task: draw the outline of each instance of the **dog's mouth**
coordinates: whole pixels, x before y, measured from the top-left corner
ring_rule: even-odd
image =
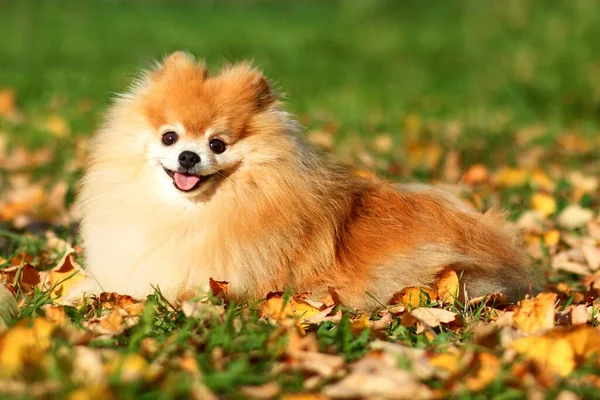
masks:
[[[185,192],[189,192],[193,191],[197,189],[205,182],[215,174],[203,175],[198,175],[174,171],[168,169],[163,167],[164,171],[173,179],[173,185],[179,190]]]

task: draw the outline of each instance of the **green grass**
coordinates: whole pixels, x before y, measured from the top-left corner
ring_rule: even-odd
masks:
[[[600,118],[600,5],[592,0],[541,2],[531,0],[492,2],[476,0],[436,1],[215,1],[0,1],[0,87],[13,89],[24,118],[17,124],[0,118],[0,133],[7,134],[9,149],[21,144],[54,149],[56,160],[31,172],[36,180],[50,175],[51,181],[68,181],[70,203],[80,170],[65,172],[65,164],[75,156],[75,138],[90,136],[114,92],[123,92],[137,72],[171,51],[185,49],[206,60],[212,72],[225,63],[251,58],[285,95],[289,108],[307,128],[335,130],[335,152],[344,155],[349,148],[355,162],[365,152],[372,154],[371,141],[378,134],[390,135],[395,143],[390,155],[376,155],[378,173],[403,179],[431,179],[443,176],[443,159],[431,169],[407,167],[407,143],[437,143],[445,153],[457,150],[462,169],[478,161],[492,167],[505,164],[518,165],[531,148],[541,147],[545,153],[538,167],[580,168],[593,175],[599,171],[598,138]],[[240,385],[256,385],[276,380],[286,392],[301,392],[303,377],[299,372],[276,373],[274,367],[281,362],[289,334],[279,326],[260,321],[258,306],[229,305],[221,318],[188,318],[168,305],[158,292],[148,299],[139,324],[114,338],[90,341],[89,346],[131,354],[142,353],[146,338],[158,341],[158,351],[143,355],[148,362],[169,365],[158,380],[123,382],[117,370],[107,384],[121,398],[186,398],[194,388],[194,378],[180,369],[176,361],[189,352],[198,364],[205,384],[222,398],[241,398]],[[455,345],[465,349],[472,345],[472,321],[491,319],[482,308],[451,306],[466,326],[459,333],[439,327],[433,341],[395,319],[384,333],[386,340],[442,352]],[[349,362],[364,356],[371,341],[383,333],[352,329],[352,313],[346,313],[339,323],[328,322],[312,328],[321,352],[340,355]],[[33,264],[44,269],[41,255],[46,242],[41,237],[48,224],[18,230],[8,221],[0,223],[0,257],[9,258],[23,251],[36,257]],[[77,387],[64,354],[73,350],[73,339],[63,332],[53,337],[50,367],[30,370],[29,383],[48,376],[63,382],[58,399]],[[527,209],[533,186],[509,188],[494,196],[481,195],[486,206],[499,205],[517,213]],[[523,398],[523,388],[507,388],[506,365],[495,383],[477,395],[466,393],[455,398]],[[20,320],[42,315],[49,294],[37,290],[21,308]],[[67,121],[71,135],[54,138],[43,125],[48,114],[58,114]],[[557,143],[568,132],[592,143],[589,150],[572,153]],[[79,328],[98,309],[67,309],[67,316]],[[561,210],[570,201],[573,190],[563,179],[555,194]],[[518,141],[523,129],[540,126],[540,136],[523,144]],[[61,237],[76,240],[76,232],[68,227],[51,227]],[[598,198],[590,195],[579,200],[583,206],[598,210]],[[563,386],[590,397],[589,387]],[[12,171],[0,171],[0,178],[10,178]],[[433,380],[431,387],[443,387],[443,382]],[[0,191],[8,187],[6,179],[0,181]]]

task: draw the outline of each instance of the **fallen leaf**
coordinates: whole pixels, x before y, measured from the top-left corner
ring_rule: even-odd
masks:
[[[62,116],[55,114],[51,114],[47,119],[44,124],[44,128],[49,132],[55,137],[64,137],[68,135],[70,131],[70,128],[66,120]]]
[[[293,313],[290,301],[285,299],[283,292],[269,292],[261,306],[261,318],[269,318],[275,320],[280,320],[288,317],[292,315]]]
[[[17,325],[3,334],[0,349],[0,377],[10,377],[18,375],[30,367],[38,368],[41,366],[44,356],[50,347],[50,339],[57,326],[43,318],[37,318],[31,321],[23,320]]]
[[[555,213],[557,209],[557,204],[555,198],[549,195],[541,193],[535,193],[531,198],[531,203],[533,210],[540,212],[543,216],[549,216]]]
[[[463,182],[468,185],[477,185],[485,183],[489,180],[489,172],[486,166],[482,164],[475,164],[469,168],[463,177]]]
[[[243,395],[253,399],[271,399],[276,397],[280,392],[280,388],[278,383],[274,382],[268,382],[264,384],[259,386],[240,386],[239,389],[240,393]]]
[[[596,356],[600,350],[600,332],[593,328],[585,326],[581,326],[567,330],[556,329],[548,332],[540,336],[530,336],[518,339],[512,342],[509,347],[527,358],[533,360],[561,377],[565,377],[571,374],[578,365],[581,365],[592,356]]]
[[[539,330],[548,329],[554,326],[556,293],[540,293],[533,299],[525,299],[520,302],[519,306],[515,311],[513,318],[515,327],[526,333],[533,333]]]
[[[376,136],[374,140],[373,141],[373,145],[376,151],[384,153],[387,153],[391,151],[393,145],[393,141],[391,135],[387,134],[382,134],[377,136]]]
[[[587,308],[585,304],[581,304],[573,307],[570,313],[571,324],[574,326],[579,325],[583,325],[587,323],[590,318],[590,314],[588,313]]]
[[[402,324],[405,326],[411,326],[417,323],[417,333],[420,333],[429,328],[437,327],[443,324],[455,323],[457,319],[457,314],[448,310],[433,308],[420,307],[413,310],[408,314],[402,317]]]
[[[0,283],[0,333],[13,324],[14,320],[15,320],[18,313],[17,303],[13,295],[4,285]]]
[[[421,287],[405,287],[400,291],[393,294],[389,302],[390,305],[401,304],[410,307],[415,308],[427,304],[432,301],[437,299],[437,293],[433,289]]]
[[[469,391],[476,392],[483,390],[493,382],[497,377],[501,369],[501,361],[493,354],[485,352],[481,352],[476,354],[473,361],[469,367],[469,371],[474,371],[474,375],[468,375],[464,381],[465,385]]]
[[[600,268],[600,248],[592,244],[586,243],[582,245],[581,249],[588,265],[591,270],[594,271]]]
[[[227,290],[228,282],[226,281],[216,281],[211,278],[209,278],[209,284],[211,291],[213,295],[214,296],[218,298],[227,299],[227,298],[228,288]]]
[[[530,183],[532,187],[536,189],[540,189],[544,190],[548,192],[553,192],[556,186],[555,182],[544,172],[538,169],[536,169],[531,173],[530,178]]]
[[[459,279],[457,273],[451,268],[446,268],[441,272],[435,285],[435,291],[437,295],[437,299],[444,303],[453,303],[457,297],[459,292]]]
[[[322,393],[329,397],[344,399],[365,398],[410,399],[427,399],[432,397],[431,390],[416,379],[412,374],[407,371],[397,368],[395,360],[388,361],[378,352],[364,357],[350,366],[351,372],[340,381],[326,386]]]
[[[495,173],[493,178],[494,184],[498,186],[505,187],[511,187],[522,186],[527,183],[528,175],[527,171],[525,170],[513,168],[504,168]]]
[[[593,219],[594,215],[592,211],[588,209],[583,208],[577,204],[573,204],[566,207],[558,216],[557,221],[560,226],[567,229],[574,229],[579,228],[584,226]]]
[[[73,351],[73,378],[75,382],[89,384],[99,384],[105,382],[106,378],[106,374],[103,361],[99,351],[85,346],[76,346]]]

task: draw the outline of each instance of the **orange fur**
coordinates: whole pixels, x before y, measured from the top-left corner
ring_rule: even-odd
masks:
[[[272,290],[310,291],[320,296],[331,286],[346,305],[367,309],[377,308],[377,300],[383,303],[404,286],[429,285],[447,264],[463,271],[468,296],[499,290],[514,296],[525,293],[532,278],[514,234],[507,229],[501,215],[493,212],[481,215],[463,208],[457,199],[438,190],[404,188],[360,178],[334,163],[317,155],[298,135],[296,125],[284,111],[262,74],[246,63],[228,67],[215,76],[208,76],[205,66],[184,53],[174,53],[113,105],[94,141],[91,166],[83,180],[78,204],[83,215],[82,230],[90,274],[97,280],[79,291],[116,291],[140,297],[152,291],[150,284],[158,285],[168,299],[189,297],[194,291],[205,289],[209,278],[229,281],[229,293],[234,296],[261,296]],[[199,175],[210,177],[191,193],[179,193],[162,167],[172,164],[177,151],[193,148],[202,158]],[[214,136],[226,142],[227,150],[220,155],[212,154],[206,145]],[[164,130],[178,132],[180,139],[171,149],[160,144]]]

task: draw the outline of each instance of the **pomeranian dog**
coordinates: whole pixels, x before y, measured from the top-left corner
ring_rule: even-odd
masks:
[[[246,62],[226,67],[210,77],[204,64],[186,53],[176,51],[144,76],[109,109],[104,123],[92,143],[90,164],[82,182],[78,205],[82,218],[81,231],[87,258],[87,270],[93,278],[77,292],[111,291],[140,298],[152,293],[156,285],[168,300],[184,300],[206,290],[210,278],[229,282],[228,291],[233,298],[258,298],[270,291],[290,289],[296,292],[311,292],[317,299],[331,288],[345,305],[371,311],[405,286],[430,286],[444,267],[450,266],[462,275],[462,295],[477,296],[498,290],[512,297],[526,294],[532,281],[516,232],[510,229],[499,212],[478,213],[467,208],[459,199],[439,190],[399,186],[362,178],[317,154],[299,135],[299,127],[285,110],[262,73]]]

